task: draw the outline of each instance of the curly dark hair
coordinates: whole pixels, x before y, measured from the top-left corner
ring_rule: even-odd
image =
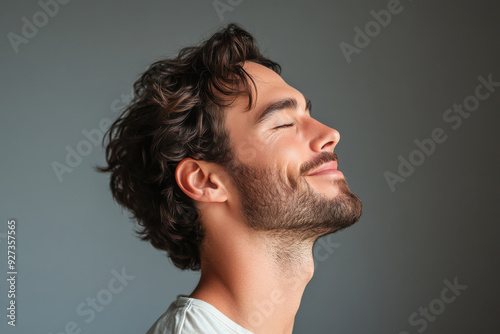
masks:
[[[248,111],[252,105],[251,82],[255,88],[255,82],[242,66],[244,61],[251,61],[267,67],[280,74],[280,65],[266,58],[261,54],[253,36],[233,22],[218,31],[199,45],[182,48],[175,58],[163,59],[153,63],[134,84],[134,95],[132,100],[110,127],[103,138],[103,143],[109,139],[106,149],[107,167],[95,166],[98,172],[110,172],[110,188],[115,201],[131,212],[130,218],[136,219],[140,228],[134,232],[143,240],[148,240],[155,248],[166,251],[175,266],[181,269],[199,270],[201,266],[200,259],[200,245],[204,236],[200,214],[195,205],[195,201],[180,189],[175,179],[176,166],[186,157],[225,165],[233,159],[228,134],[224,126],[224,108],[231,104],[239,95],[248,96]]]

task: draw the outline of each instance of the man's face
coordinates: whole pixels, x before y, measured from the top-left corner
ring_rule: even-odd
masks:
[[[314,239],[347,227],[359,220],[362,212],[362,205],[360,199],[350,191],[342,173],[334,170],[311,175],[319,168],[325,167],[324,163],[330,163],[330,167],[335,168],[337,157],[333,151],[340,138],[339,132],[313,119],[310,115],[305,98],[300,92],[290,86],[277,74],[264,66],[251,62],[246,62],[243,67],[255,81],[257,88],[257,97],[253,91],[254,104],[249,111],[244,111],[249,100],[241,95],[226,111],[226,125],[235,159],[225,167],[232,177],[236,190],[235,198],[239,200],[242,219],[249,226],[257,230],[292,234],[301,239]],[[281,106],[277,111],[258,121],[264,110],[277,101]],[[282,102],[288,100],[293,102]]]

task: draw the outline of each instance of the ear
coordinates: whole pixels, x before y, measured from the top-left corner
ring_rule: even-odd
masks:
[[[193,159],[188,157],[182,160],[178,165],[175,172],[175,178],[178,185],[185,194],[195,200],[201,202],[222,202],[226,201],[228,197],[227,193],[227,189],[223,181],[225,178],[223,174],[224,172],[220,166],[214,163]]]

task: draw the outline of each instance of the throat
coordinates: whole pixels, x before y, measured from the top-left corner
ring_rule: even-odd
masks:
[[[202,269],[200,283],[190,297],[204,300],[211,304],[241,326],[255,333],[292,333],[293,325],[306,286],[314,274],[314,264],[312,252],[313,241],[299,241],[286,238],[282,235],[278,238],[267,233],[265,238],[253,238],[248,244],[242,243],[228,251],[232,254],[214,261],[206,262],[202,261]]]

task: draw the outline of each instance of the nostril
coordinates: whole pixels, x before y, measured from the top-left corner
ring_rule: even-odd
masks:
[[[330,150],[330,146],[334,146],[335,144],[335,142],[334,141],[331,141],[327,142],[327,143],[323,145],[322,150]],[[333,152],[333,147],[331,149]]]

